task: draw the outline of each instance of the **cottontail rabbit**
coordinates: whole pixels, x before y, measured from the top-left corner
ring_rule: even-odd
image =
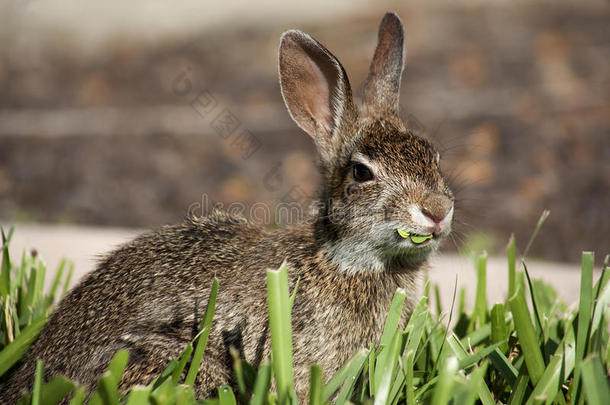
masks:
[[[306,397],[309,364],[318,363],[328,378],[358,349],[378,341],[392,296],[399,286],[408,292],[406,318],[418,298],[416,284],[427,259],[450,230],[453,213],[453,197],[439,170],[439,156],[427,141],[409,131],[399,117],[399,92],[403,63],[403,27],[397,15],[388,12],[381,22],[377,45],[364,88],[363,108],[356,109],[347,75],[339,61],[323,46],[304,32],[293,30],[283,33],[279,50],[279,73],[283,98],[293,119],[316,143],[322,180],[314,210],[304,222],[284,229],[271,230],[252,225],[247,220],[216,211],[206,217],[189,217],[185,222],[145,234],[116,250],[100,263],[97,269],[66,296],[12,378],[1,402],[14,402],[22,390],[32,386],[36,358],[44,361],[46,379],[59,373],[92,388],[117,349],[127,349],[131,357],[120,387],[149,383],[196,335],[209,295],[212,278],[217,276],[220,286],[213,328],[195,388],[198,396],[210,395],[216,386],[232,382],[230,346],[237,348],[243,357],[256,366],[270,354],[266,293],[266,269],[277,268],[286,259],[291,284],[300,279],[292,314],[295,385],[300,398]]]

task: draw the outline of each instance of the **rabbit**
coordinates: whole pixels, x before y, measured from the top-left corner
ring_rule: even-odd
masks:
[[[291,290],[299,279],[292,315],[295,390],[300,400],[307,398],[309,366],[318,363],[327,379],[359,349],[378,343],[393,294],[401,287],[407,295],[401,321],[403,326],[419,298],[419,281],[427,266],[427,259],[451,230],[455,199],[439,168],[439,155],[427,140],[410,131],[399,117],[399,91],[404,64],[403,27],[398,15],[388,12],[381,21],[377,44],[364,87],[361,108],[356,106],[345,70],[333,54],[306,33],[293,29],[282,34],[279,49],[279,79],[283,99],[294,122],[313,139],[317,148],[321,183],[312,210],[302,222],[278,229],[268,229],[235,215],[213,210],[208,216],[189,215],[182,223],[164,227],[136,238],[108,255],[99,266],[63,299],[0,395],[2,403],[13,403],[32,386],[36,359],[45,362],[44,380],[63,374],[92,390],[117,349],[127,349],[131,357],[119,387],[125,391],[135,384],[147,384],[163,370],[196,335],[209,297],[213,277],[218,278],[220,286],[212,329],[194,389],[199,398],[215,394],[217,385],[234,383],[230,346],[256,367],[271,355],[266,292],[266,270],[287,263]]]

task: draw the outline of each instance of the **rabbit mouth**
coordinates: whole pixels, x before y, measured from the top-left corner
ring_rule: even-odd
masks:
[[[400,228],[397,228],[397,232],[400,236],[400,237],[404,239],[408,239],[415,245],[419,245],[423,244],[434,237],[434,234],[418,234],[411,232],[406,231]]]

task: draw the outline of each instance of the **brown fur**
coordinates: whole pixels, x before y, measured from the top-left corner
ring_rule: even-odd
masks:
[[[403,323],[418,299],[416,284],[428,256],[449,231],[446,225],[429,244],[413,247],[396,235],[395,224],[424,233],[406,207],[413,204],[441,219],[448,215],[454,200],[440,173],[434,151],[427,141],[410,133],[396,115],[402,60],[402,27],[396,15],[387,14],[380,28],[380,45],[401,54],[386,61],[386,52],[376,51],[371,71],[391,72],[368,80],[367,85],[391,90],[397,93],[365,105],[364,111],[384,111],[380,116],[367,113],[360,116],[352,100],[348,78],[338,61],[321,45],[300,31],[285,32],[280,49],[280,77],[285,101],[294,120],[316,140],[323,180],[313,212],[300,225],[272,231],[252,225],[244,219],[216,211],[206,217],[189,219],[141,236],[113,252],[63,300],[1,395],[1,403],[14,403],[22,391],[32,386],[36,358],[45,362],[45,380],[60,373],[92,388],[117,349],[128,349],[131,358],[120,387],[150,383],[195,335],[207,302],[213,277],[217,276],[220,286],[213,328],[195,388],[198,396],[211,395],[217,385],[233,382],[229,349],[231,345],[256,366],[270,355],[270,345],[267,312],[265,271],[287,261],[291,288],[297,279],[301,279],[292,313],[295,384],[300,399],[306,398],[309,364],[319,363],[328,378],[358,349],[378,342],[393,293],[400,286],[408,292]],[[372,167],[375,180],[359,183],[350,174],[355,161],[366,158]]]

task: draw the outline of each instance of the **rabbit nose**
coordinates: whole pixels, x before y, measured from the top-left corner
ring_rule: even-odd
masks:
[[[432,222],[430,229],[431,233],[439,233],[448,227],[451,221],[453,212],[453,201],[445,196],[439,195],[429,197],[421,208],[421,212],[426,218]]]
[[[449,210],[430,210],[423,208],[422,212],[427,218],[431,219],[434,223],[439,224],[446,218],[449,213]]]

